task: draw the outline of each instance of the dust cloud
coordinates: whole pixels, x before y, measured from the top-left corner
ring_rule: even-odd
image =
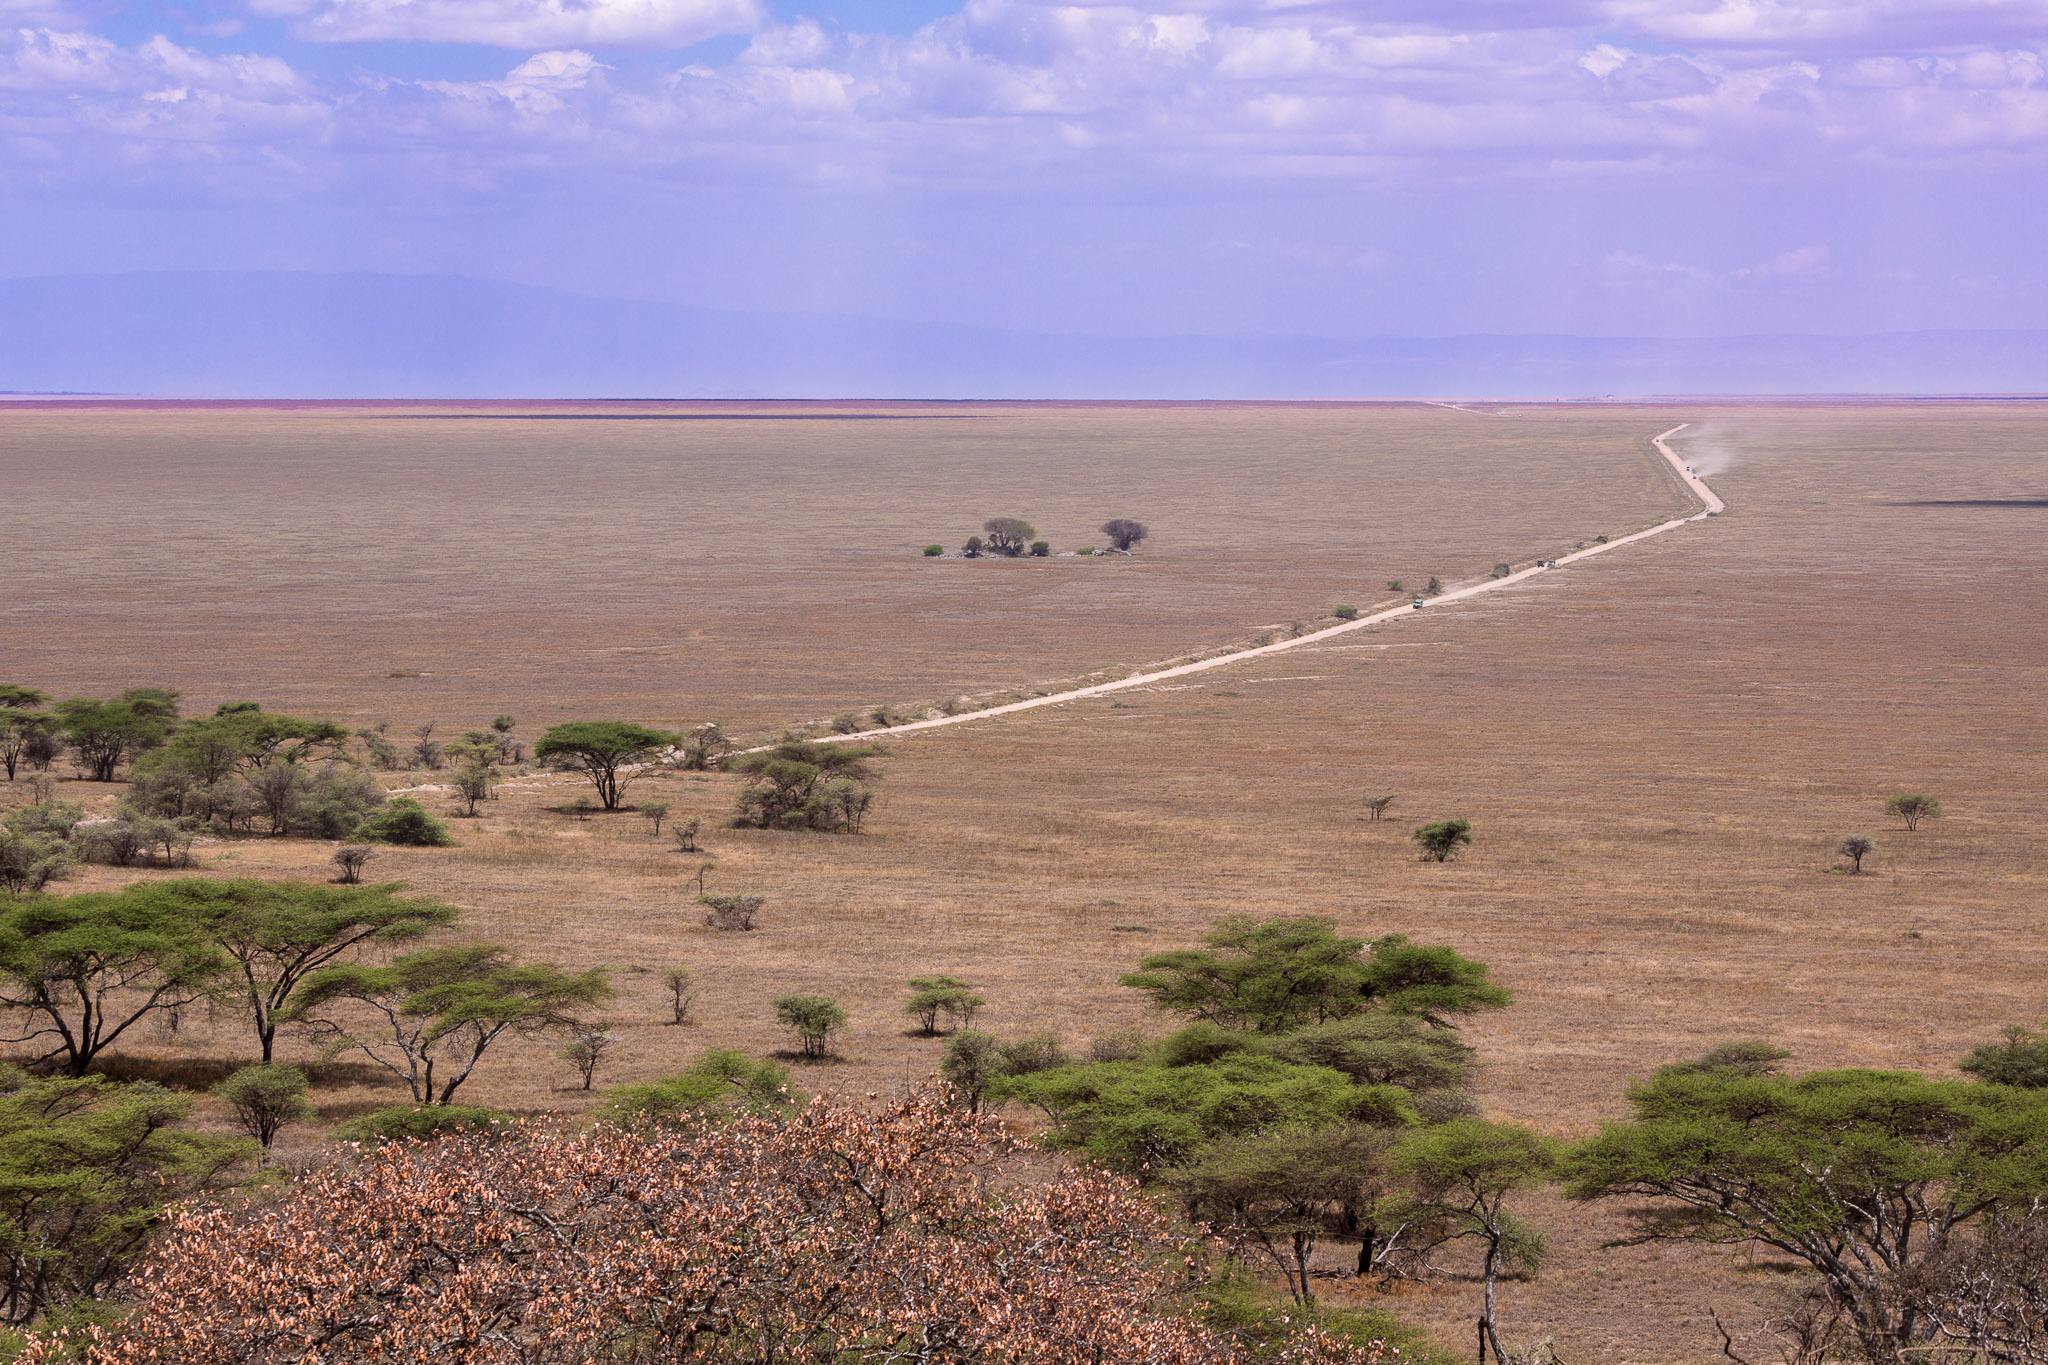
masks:
[[[1742,452],[1728,423],[1709,421],[1690,426],[1670,442],[1686,464],[1703,477],[1726,471],[1741,462]]]

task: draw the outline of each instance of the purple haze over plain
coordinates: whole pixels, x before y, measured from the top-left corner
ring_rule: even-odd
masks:
[[[2048,326],[2043,193],[2048,162],[2048,0],[1400,0],[1394,3],[1241,0],[1063,3],[1046,0],[400,0],[0,0],[0,276],[248,270],[475,276],[616,298],[734,310],[826,313],[1090,335],[1439,336],[1486,332],[1665,337]]]

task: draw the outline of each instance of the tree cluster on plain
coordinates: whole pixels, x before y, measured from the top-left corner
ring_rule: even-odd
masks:
[[[984,523],[979,534],[970,536],[962,546],[961,556],[969,559],[991,557],[1010,558],[1051,556],[1051,542],[1038,538],[1038,532],[1029,522],[1017,517],[993,517]],[[1100,531],[1110,542],[1109,551],[1128,554],[1134,552],[1137,545],[1149,537],[1149,530],[1141,523],[1129,518],[1115,518],[1101,525]],[[944,546],[935,543],[924,546],[922,552],[925,557],[938,557],[944,554]],[[1093,547],[1083,547],[1077,552],[1084,555],[1096,553]]]

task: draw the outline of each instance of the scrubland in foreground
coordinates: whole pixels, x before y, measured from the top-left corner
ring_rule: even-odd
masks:
[[[1681,419],[1703,423],[1676,444],[1716,463],[1727,515],[1513,590],[1188,683],[896,740],[869,833],[858,838],[715,829],[706,836],[714,886],[769,897],[759,932],[715,935],[696,923],[692,856],[671,852],[632,814],[579,822],[553,809],[578,789],[566,777],[512,784],[451,850],[389,851],[371,872],[468,907],[469,930],[571,966],[612,965],[626,1037],[607,1081],[650,1079],[715,1044],[761,1053],[786,1046],[766,1001],[791,990],[837,996],[854,1016],[839,1063],[800,1070],[806,1088],[863,1093],[929,1074],[937,1053],[897,1012],[909,976],[940,970],[977,982],[997,1032],[1057,1031],[1075,1043],[1120,1026],[1167,1027],[1114,981],[1144,953],[1188,943],[1222,913],[1329,914],[1349,933],[1406,932],[1488,962],[1518,1003],[1472,1024],[1487,1112],[1574,1137],[1619,1114],[1627,1081],[1732,1037],[1780,1041],[1801,1069],[1856,1065],[1944,1070],[2003,1025],[2043,1016],[2048,850],[2034,822],[2048,788],[2041,720],[2048,558],[2037,509],[2000,502],[2048,486],[2038,420],[2007,406],[1412,413],[1415,469],[1468,439],[1498,453],[1492,479],[1446,478],[1418,502],[1465,512],[1380,523],[1417,541],[1364,574],[1326,555],[1323,532],[1262,557],[1250,535],[1226,572],[1194,545],[1112,567],[1151,574],[1144,599],[973,583],[973,615],[990,650],[963,661],[939,647],[960,618],[877,628],[904,600],[865,598],[851,627],[765,601],[745,647],[771,662],[757,677],[738,642],[703,652],[684,706],[651,704],[651,674],[584,670],[551,635],[492,646],[527,658],[513,685],[585,714],[793,721],[851,704],[1042,680],[1106,662],[1134,663],[1359,596],[1344,583],[1518,557],[1657,518],[1676,501],[1645,455],[1647,437]],[[1511,1339],[1553,1337],[1565,1359],[1657,1363],[1713,1359],[1709,1306],[1747,1333],[1785,1276],[1769,1259],[1673,1248],[1597,1249],[1620,1225],[1608,1210],[1532,1204],[1556,1251],[1541,1277],[1506,1288],[1501,1319]],[[17,680],[91,692],[155,681],[207,702],[254,695],[275,709],[410,722],[436,713],[404,688],[290,654],[344,617],[255,616],[244,639],[275,642],[186,676],[176,642],[214,630],[197,614],[171,626],[169,655],[142,650],[154,606],[116,601],[145,587],[113,566],[63,636],[34,590],[6,618]],[[566,1068],[539,1046],[494,1057],[465,1097],[518,1108],[578,1107]],[[327,876],[328,845],[253,839],[200,850],[211,875]],[[714,823],[731,807],[733,777],[664,773],[634,792]],[[1393,1295],[1397,1310],[1460,1341],[1470,1321],[1470,1286],[1449,1281]],[[1473,821],[1477,843],[1455,863],[1422,864],[1405,841],[1412,824],[1453,814]],[[694,1027],[667,1028],[654,969],[679,961],[706,977]],[[1879,814],[1886,795],[1937,792],[1950,816],[1909,835]],[[488,660],[432,706],[504,710]],[[811,561],[785,569],[833,616],[834,554],[811,541]],[[1867,876],[1843,876],[1831,850],[1852,830],[1877,838]],[[467,635],[433,621],[365,626],[427,648]],[[1330,510],[1340,461],[1282,492]],[[366,1087],[320,1094],[330,1118],[394,1097]],[[1358,797],[1398,792],[1392,822],[1364,823]],[[93,868],[65,888],[118,885],[146,874]],[[1574,466],[1564,448],[1588,438],[1613,443],[1603,458]],[[562,602],[603,600],[604,588],[564,577]],[[158,1052],[233,1050],[228,1030]],[[832,630],[804,678],[797,648]],[[103,787],[65,783],[64,798],[106,800]],[[1521,472],[1515,442],[1554,452]],[[1095,573],[1103,565],[987,566]]]

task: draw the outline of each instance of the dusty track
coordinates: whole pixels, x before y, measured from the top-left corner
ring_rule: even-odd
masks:
[[[1107,682],[951,716],[939,717],[887,728],[816,737],[823,742],[863,741],[946,727],[1131,690],[1315,644],[1368,627],[1409,618],[1419,610],[1510,588],[1538,575],[1555,572],[1575,563],[1688,525],[1723,512],[1726,504],[1665,442],[1690,424],[1682,423],[1651,439],[1653,445],[1688,489],[1702,503],[1701,510],[1616,539],[1592,545],[1554,560],[1557,569],[1546,569],[1541,564],[1442,593],[1420,609],[1410,606],[1391,608],[1298,637]]]

